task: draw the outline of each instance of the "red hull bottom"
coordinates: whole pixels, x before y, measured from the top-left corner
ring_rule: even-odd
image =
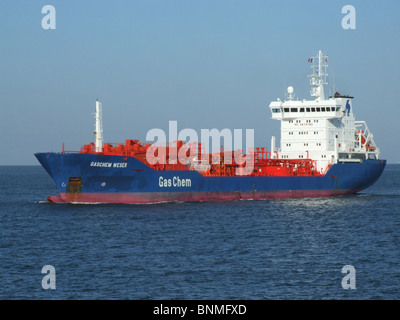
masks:
[[[245,192],[234,191],[224,192],[169,192],[147,193],[60,193],[59,196],[50,196],[46,201],[54,203],[112,203],[135,204],[142,204],[168,202],[181,201],[220,201],[243,200],[272,199],[318,197],[330,197],[356,193],[361,190],[287,190],[283,191],[267,191]]]

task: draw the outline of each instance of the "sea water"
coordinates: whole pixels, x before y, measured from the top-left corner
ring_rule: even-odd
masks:
[[[111,204],[81,205],[45,203],[48,195],[57,195],[56,186],[41,166],[0,166],[0,299],[166,299],[170,300],[181,299],[393,299],[400,299],[400,165],[388,165],[375,185],[358,194],[331,198],[315,198],[247,201],[167,203],[148,205],[119,205]],[[47,271],[49,265],[54,272]]]

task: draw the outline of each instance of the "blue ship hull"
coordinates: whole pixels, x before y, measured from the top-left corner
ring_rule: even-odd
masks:
[[[386,164],[386,160],[363,160],[359,162],[347,162],[334,164],[324,176],[203,176],[196,171],[180,170],[172,171],[164,171],[154,170],[135,158],[111,155],[72,153],[36,153],[36,157],[55,182],[59,191],[59,195],[49,197],[48,201],[55,202],[88,203],[150,203],[168,201],[216,201],[240,199],[262,199],[279,198],[336,196],[358,192],[371,186],[380,176]]]

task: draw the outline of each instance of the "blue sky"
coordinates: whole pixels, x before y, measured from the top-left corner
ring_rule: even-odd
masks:
[[[81,145],[93,141],[94,120],[93,115],[96,97],[102,102],[104,138],[106,142],[123,142],[127,139],[145,140],[146,133],[153,128],[168,129],[168,120],[178,120],[178,128],[209,129],[255,129],[255,146],[270,146],[271,135],[279,136],[279,123],[270,119],[269,102],[283,96],[288,85],[293,85],[298,98],[310,98],[307,74],[311,71],[307,59],[320,49],[329,55],[329,79],[335,78],[335,90],[354,96],[353,107],[357,120],[366,120],[381,151],[381,157],[392,163],[400,161],[399,123],[400,107],[398,96],[400,65],[400,1],[318,1],[192,0],[70,1],[2,0],[0,6],[0,165],[38,164],[32,153],[44,151],[61,151],[63,141],[67,150],[79,150]],[[56,10],[56,30],[44,30],[41,26],[43,5],[52,4]],[[342,29],[342,7],[349,4],[356,8],[356,30]]]

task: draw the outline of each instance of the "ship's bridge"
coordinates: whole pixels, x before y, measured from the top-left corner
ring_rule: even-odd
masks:
[[[309,59],[313,72],[309,75],[311,87],[310,93],[314,100],[295,100],[294,88],[291,86],[287,88],[287,94],[284,100],[278,99],[271,102],[269,106],[273,119],[281,121],[280,148],[276,148],[274,136],[271,140],[271,151],[275,158],[290,159],[312,159],[317,161],[318,170],[325,170],[331,164],[338,162],[356,162],[370,158],[378,158],[379,151],[367,126],[365,121],[356,121],[353,112],[352,102],[353,97],[337,93],[330,97],[325,98],[324,87],[327,83],[326,78],[327,58],[320,50],[317,56]]]
[[[332,98],[323,101],[307,100],[296,101],[292,100],[283,101],[279,99],[270,103],[269,107],[270,107],[272,115],[272,119],[279,120],[289,120],[301,118],[320,118],[331,119],[343,117],[348,102],[351,106],[351,97],[341,97],[339,98]]]

